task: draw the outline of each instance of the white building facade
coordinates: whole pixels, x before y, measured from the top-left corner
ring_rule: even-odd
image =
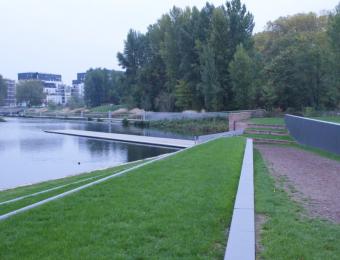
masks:
[[[4,80],[7,87],[7,96],[5,100],[5,106],[10,107],[15,107],[16,105],[16,87],[15,80],[5,79]]]
[[[18,81],[38,80],[42,82],[44,87],[43,90],[46,95],[44,102],[46,104],[50,102],[60,105],[65,105],[70,100],[71,96],[71,87],[65,85],[62,81],[62,76],[57,74],[53,74],[34,72],[29,72],[25,73],[18,73]]]
[[[82,99],[84,98],[84,85],[85,81],[86,73],[77,73],[77,79],[72,81],[72,96]]]

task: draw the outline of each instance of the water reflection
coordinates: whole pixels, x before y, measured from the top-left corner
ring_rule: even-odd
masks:
[[[41,130],[69,129],[77,129],[95,131],[108,131],[118,133],[142,134],[160,136],[169,136],[169,133],[158,131],[153,132],[131,127],[126,129],[119,125],[113,125],[110,127],[106,124],[87,123],[66,121],[31,119],[23,119],[9,118],[6,123],[0,123],[0,189],[12,188],[21,185],[29,184],[94,170],[100,168],[105,168],[120,164],[125,162],[137,160],[170,152],[175,151],[175,149],[135,145],[108,141],[52,134],[47,134]],[[170,137],[181,137],[178,135],[173,135]]]
[[[21,139],[19,140],[20,150],[23,152],[50,152],[52,148],[53,149],[59,149],[63,144],[63,139],[61,138],[55,138],[57,139],[51,138],[52,139],[44,138],[28,138],[26,139]]]

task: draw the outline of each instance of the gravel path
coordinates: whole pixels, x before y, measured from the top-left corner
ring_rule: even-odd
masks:
[[[322,157],[310,152],[291,147],[268,145],[256,145],[256,147],[261,153],[271,173],[276,178],[286,178],[288,181],[286,188],[290,195],[304,206],[312,217],[320,217],[340,224],[340,162]],[[292,186],[298,192],[293,192],[289,186]]]

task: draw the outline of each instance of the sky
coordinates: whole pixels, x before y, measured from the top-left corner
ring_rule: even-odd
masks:
[[[194,6],[200,8],[205,5],[206,0],[91,0],[0,0],[0,72],[5,78],[16,79],[19,72],[40,72],[61,74],[65,83],[70,84],[76,77],[76,72],[84,72],[90,68],[104,67],[110,69],[120,69],[116,56],[117,52],[122,51],[128,30],[132,28],[141,32],[145,32],[148,25],[155,23],[162,14],[166,13],[175,5],[179,7]],[[268,21],[274,20],[281,16],[291,15],[297,13],[312,11],[318,13],[322,11],[332,10],[340,0],[243,0],[249,11],[255,16],[255,32],[262,31]],[[216,6],[226,3],[221,0],[209,0]]]

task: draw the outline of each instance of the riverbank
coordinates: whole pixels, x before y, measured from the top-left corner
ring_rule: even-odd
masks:
[[[48,257],[52,259],[67,258],[137,258],[142,256],[146,258],[223,258],[226,241],[226,230],[229,226],[242,163],[245,139],[240,137],[234,138],[222,138],[187,150],[162,160],[132,171],[128,174],[105,182],[52,202],[4,221],[0,222],[0,238],[3,242],[0,246],[0,258],[41,258]]]

